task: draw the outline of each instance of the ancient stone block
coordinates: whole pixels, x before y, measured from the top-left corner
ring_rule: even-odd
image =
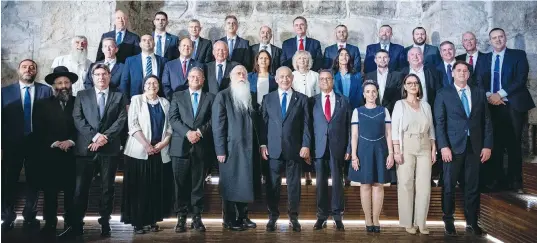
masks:
[[[370,1],[372,2],[366,1],[351,1],[348,3],[351,16],[363,16],[379,18],[393,18],[395,15],[397,2],[393,1]]]

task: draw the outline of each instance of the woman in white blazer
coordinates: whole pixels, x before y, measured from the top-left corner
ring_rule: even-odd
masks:
[[[147,229],[153,232],[160,231],[157,222],[162,221],[165,203],[162,201],[165,196],[163,176],[163,164],[171,161],[168,151],[168,145],[170,141],[172,132],[168,114],[170,103],[164,98],[158,97],[159,85],[159,80],[157,76],[152,75],[144,78],[144,94],[132,96],[128,114],[129,137],[125,146],[124,154],[127,156],[125,164],[123,186],[123,197],[121,211],[121,221],[134,226],[134,233],[143,234]]]

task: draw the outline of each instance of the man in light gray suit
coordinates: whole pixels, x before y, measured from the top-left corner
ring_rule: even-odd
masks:
[[[215,157],[213,140],[212,139],[211,110],[215,95],[207,92],[202,91],[204,80],[203,70],[198,67],[193,67],[188,74],[188,89],[175,92],[171,100],[170,111],[170,123],[173,129],[173,133],[170,145],[170,152],[175,184],[175,212],[177,213],[178,221],[175,227],[175,232],[186,232],[186,220],[188,212],[188,208],[191,207],[193,216],[192,221],[192,228],[198,231],[205,231],[205,227],[201,220],[201,214],[203,210],[204,200],[204,179],[206,171]]]

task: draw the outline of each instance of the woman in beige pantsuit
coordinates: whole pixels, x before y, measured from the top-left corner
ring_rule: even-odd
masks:
[[[392,137],[395,155],[394,156],[397,165],[398,191],[398,208],[400,224],[409,234],[416,234],[418,229],[421,234],[429,234],[426,223],[429,206],[431,187],[430,181],[432,165],[436,162],[435,148],[435,137],[432,114],[430,105],[427,102],[419,100],[423,97],[423,90],[419,77],[414,74],[409,74],[404,78],[402,90],[402,100],[397,101],[393,110],[392,123]]]

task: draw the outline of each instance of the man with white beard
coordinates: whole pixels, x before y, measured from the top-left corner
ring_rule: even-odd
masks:
[[[70,71],[76,74],[79,78],[78,82],[77,82],[72,85],[72,90],[73,96],[77,95],[78,91],[85,89],[84,84],[84,80],[92,62],[87,58],[87,38],[84,36],[74,36],[71,42],[71,49],[69,55],[60,56],[55,58],[51,67],[53,69],[59,66],[63,66],[67,67]]]
[[[254,197],[260,193],[260,174],[258,137],[259,133],[257,124],[258,117],[253,106],[258,104],[251,99],[250,85],[247,79],[247,71],[244,66],[239,65],[233,68],[230,75],[231,83],[230,87],[218,93],[213,103],[212,118],[212,126],[216,153],[220,171],[219,188],[223,203],[224,228],[236,231],[240,231],[246,228],[255,228],[256,224],[248,218],[247,203],[254,201]]]

